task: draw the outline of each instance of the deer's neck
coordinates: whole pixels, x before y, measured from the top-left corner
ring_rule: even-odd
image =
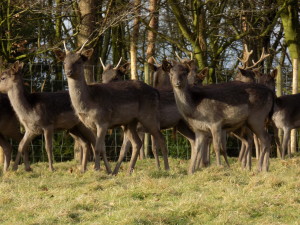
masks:
[[[90,101],[89,96],[89,89],[87,84],[83,77],[83,79],[76,80],[71,78],[68,78],[69,91],[72,104],[74,108],[77,113],[83,113],[87,110],[88,102]]]
[[[29,103],[27,94],[25,90],[23,85],[23,81],[17,82],[19,83],[14,84],[13,88],[8,91],[8,96],[10,100],[11,104],[14,109],[14,110],[20,119],[27,117],[31,114],[33,110]]]
[[[187,85],[186,87],[182,88],[174,88],[174,91],[176,103],[180,112],[180,113],[184,115],[184,117],[190,117],[192,116],[194,111],[196,110],[192,101],[191,94],[189,89]]]

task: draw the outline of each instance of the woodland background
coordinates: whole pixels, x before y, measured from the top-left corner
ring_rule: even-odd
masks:
[[[224,82],[234,79],[239,61],[236,57],[242,57],[244,43],[253,50],[252,59],[257,61],[263,48],[272,55],[264,61],[261,67],[262,72],[268,73],[276,67],[279,71],[276,90],[277,95],[297,93],[299,89],[298,85],[300,78],[297,68],[299,63],[293,63],[295,59],[299,59],[300,51],[300,33],[299,0],[227,0],[221,1],[207,0],[81,0],[1,0],[0,7],[0,66],[1,70],[17,60],[26,62],[24,78],[30,92],[67,90],[67,86],[63,73],[62,64],[56,60],[52,49],[63,48],[63,40],[65,40],[69,49],[78,49],[84,42],[88,41],[87,47],[94,47],[94,55],[86,64],[85,75],[87,82],[100,82],[102,71],[99,61],[99,56],[107,64],[117,64],[120,58],[131,63],[131,67],[127,78],[143,80],[151,85],[152,75],[150,63],[155,63],[153,56],[159,64],[164,58],[175,58],[175,51],[182,57],[194,57],[200,69],[209,66],[209,77],[205,80],[204,84]],[[70,159],[74,156],[72,142],[63,131],[57,134],[55,140],[55,159],[61,161]],[[171,156],[189,158],[189,147],[183,138],[171,139],[171,132],[166,132],[168,146]],[[110,149],[110,154],[113,159],[117,153],[122,136],[117,130],[112,135],[108,135],[106,143]],[[45,153],[38,149],[43,149],[43,138],[34,141],[31,147],[33,161],[44,161]],[[236,140],[231,139],[228,144],[229,151],[237,149],[239,144]],[[295,137],[293,142],[292,151],[297,151],[297,144],[299,138]]]

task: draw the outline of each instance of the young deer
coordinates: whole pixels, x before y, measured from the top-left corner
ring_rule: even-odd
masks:
[[[150,65],[152,66],[154,70],[153,79],[153,86],[158,89],[163,88],[172,88],[170,81],[170,77],[168,72],[166,68],[170,67],[169,63],[167,60],[163,60],[162,65]],[[194,60],[186,59],[180,59],[180,62],[189,66],[190,70],[189,74],[188,75],[188,81],[189,85],[196,86],[201,86],[204,79],[205,79],[208,72],[208,68],[205,68],[205,73],[198,73],[198,68],[196,63]]]
[[[0,145],[2,148],[4,152],[4,158],[5,156],[4,163],[3,172],[6,172],[9,167],[11,159],[12,149],[12,147],[7,139],[11,138],[19,143],[23,136],[20,131],[20,124],[16,115],[12,108],[7,95],[3,94],[0,94],[0,109],[1,107],[0,116]],[[28,156],[25,156],[26,160],[28,159]],[[19,156],[17,156],[17,160],[15,161],[18,161]]]
[[[256,84],[252,84],[237,82],[232,82],[214,85],[210,85],[203,87],[189,87],[187,83],[187,77],[189,70],[184,64],[173,61],[171,69],[169,70],[176,101],[179,111],[194,131],[196,136],[195,150],[192,154],[192,158],[190,168],[190,172],[194,172],[198,146],[200,146],[200,141],[204,132],[212,134],[213,140],[213,145],[217,155],[217,164],[220,165],[220,150],[225,151],[222,141],[222,133],[225,131],[233,131],[244,125],[246,125],[257,135],[261,142],[262,146],[262,152],[258,164],[258,171],[268,170],[269,162],[270,138],[264,127],[264,122],[272,110],[274,98],[273,92],[264,86]]]
[[[68,92],[42,93],[27,93],[24,88],[23,79],[21,71],[24,64],[16,61],[11,67],[3,72],[0,77],[0,92],[7,93],[11,104],[25,130],[25,134],[19,144],[18,151],[26,156],[28,146],[33,138],[40,134],[44,134],[46,147],[49,163],[49,169],[53,172],[52,141],[54,130],[62,129],[66,129],[74,135],[78,136],[80,140],[84,141],[89,140],[89,143],[93,143],[94,139],[93,135],[79,120],[72,108]],[[26,172],[31,170],[29,162],[25,157],[24,163]],[[86,171],[86,150],[85,152],[81,170]],[[18,161],[16,161],[13,169],[17,169]]]
[[[65,46],[65,52],[59,50],[55,50],[55,54],[60,60],[64,62],[64,68],[67,78],[72,104],[81,121],[96,134],[95,159],[96,169],[100,169],[100,153],[102,154],[107,172],[111,174],[111,169],[106,157],[104,138],[108,129],[117,126],[123,125],[125,129],[124,131],[131,142],[133,146],[133,156],[130,162],[129,170],[132,171],[138,156],[138,152],[142,144],[136,130],[137,124],[139,121],[156,140],[163,153],[165,169],[169,169],[167,150],[164,138],[160,131],[158,105],[159,107],[159,94],[157,90],[139,81],[129,81],[113,82],[106,84],[100,84],[88,85],[84,78],[83,63],[93,54],[93,49],[83,50],[84,45],[80,50],[76,52],[68,51]]]
[[[105,65],[102,60],[103,59],[99,58],[102,66],[103,68],[102,79],[102,83],[108,83],[114,81],[120,81],[124,80],[126,72],[128,71],[130,67],[130,63],[126,63],[121,65],[122,58],[121,57],[117,65],[118,66],[113,67],[111,64]]]

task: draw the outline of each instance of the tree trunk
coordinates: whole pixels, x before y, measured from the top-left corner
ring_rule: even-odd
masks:
[[[297,94],[298,92],[298,62],[299,64],[298,59],[294,59],[293,62],[293,82],[292,86],[293,90],[292,89],[292,94]],[[293,129],[291,132],[291,152],[292,154],[296,153],[296,149],[297,135],[296,129]],[[289,155],[291,155],[290,152]]]
[[[277,74],[276,79],[276,96],[278,97],[282,96],[282,69],[280,63],[277,67],[277,72],[278,70]],[[281,145],[283,136],[283,131],[280,129],[278,129],[278,137]],[[280,158],[281,156],[281,152],[279,146],[277,146],[277,157]]]
[[[156,35],[157,37],[156,32],[153,32],[153,30],[148,30],[148,36],[147,38],[148,44],[146,52],[146,56],[147,62],[148,63],[154,64],[154,61],[153,57],[155,53],[155,49]],[[150,16],[151,20],[150,18],[149,27],[150,27],[155,30],[159,29],[158,28],[158,19],[157,4],[157,0],[150,0],[149,6]],[[152,85],[153,81],[152,77],[153,71],[150,71],[148,80],[149,80],[148,84],[151,85]]]
[[[92,34],[95,29],[95,0],[80,0],[78,5],[79,7],[80,17],[81,21],[80,19],[79,33],[77,37],[77,41],[78,47],[81,47],[86,41],[90,39]],[[93,67],[95,59],[93,56],[87,63],[86,61],[84,72],[87,83],[91,83],[94,82],[94,78]]]
[[[140,9],[139,5],[141,4],[141,0],[135,0],[134,2],[135,8],[136,6],[135,17],[133,23],[133,28],[131,36],[130,47],[131,69],[131,78],[132,80],[136,80],[138,79],[137,66],[137,47],[139,32],[139,23],[140,25],[139,19]]]

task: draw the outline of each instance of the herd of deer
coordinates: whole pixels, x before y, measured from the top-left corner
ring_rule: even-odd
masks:
[[[151,133],[152,149],[157,167],[160,168],[158,149],[162,151],[165,169],[169,171],[168,153],[163,135],[160,130],[174,127],[178,131],[187,138],[191,146],[191,157],[188,173],[192,173],[200,167],[206,167],[209,163],[209,145],[211,141],[216,154],[216,163],[221,166],[221,153],[229,166],[226,151],[226,134],[230,132],[242,141],[242,147],[239,158],[243,166],[251,169],[252,144],[254,136],[259,140],[259,150],[258,171],[267,171],[269,166],[270,142],[270,137],[266,129],[267,123],[273,125],[274,129],[282,129],[284,134],[283,142],[279,144],[279,138],[275,135],[276,144],[280,147],[283,159],[286,151],[291,129],[300,127],[300,107],[297,103],[300,99],[300,94],[275,97],[275,86],[276,70],[269,74],[262,74],[254,67],[268,56],[263,52],[261,58],[251,66],[247,66],[251,53],[247,49],[236,77],[236,81],[225,83],[202,86],[202,80],[208,75],[208,67],[197,73],[198,68],[193,60],[179,58],[180,62],[163,60],[162,65],[154,67],[154,88],[140,81],[123,81],[123,74],[129,65],[105,66],[100,58],[104,71],[101,84],[87,84],[84,75],[84,62],[90,58],[93,53],[93,49],[84,50],[84,45],[78,52],[68,51],[65,45],[65,51],[58,49],[54,51],[58,59],[64,62],[64,70],[68,83],[69,91],[49,93],[27,93],[24,87],[22,75],[22,69],[24,64],[17,61],[8,69],[2,72],[0,76],[0,112],[0,145],[4,151],[5,159],[3,171],[7,171],[11,160],[12,149],[7,139],[11,138],[19,142],[18,153],[12,169],[16,170],[22,154],[26,171],[31,171],[28,154],[28,147],[31,141],[38,135],[43,134],[45,138],[45,145],[49,163],[49,169],[53,171],[52,146],[53,133],[60,129],[68,130],[76,142],[81,146],[82,152],[81,172],[86,171],[88,151],[92,148],[94,156],[94,170],[100,170],[100,156],[102,157],[107,173],[116,175],[127,151],[132,146],[132,154],[129,166],[128,173],[132,172],[142,146],[142,138],[145,132]],[[107,159],[105,147],[105,136],[108,129],[121,126],[124,132],[124,137],[119,157],[113,172]],[[26,130],[24,136],[20,131],[19,121]]]

